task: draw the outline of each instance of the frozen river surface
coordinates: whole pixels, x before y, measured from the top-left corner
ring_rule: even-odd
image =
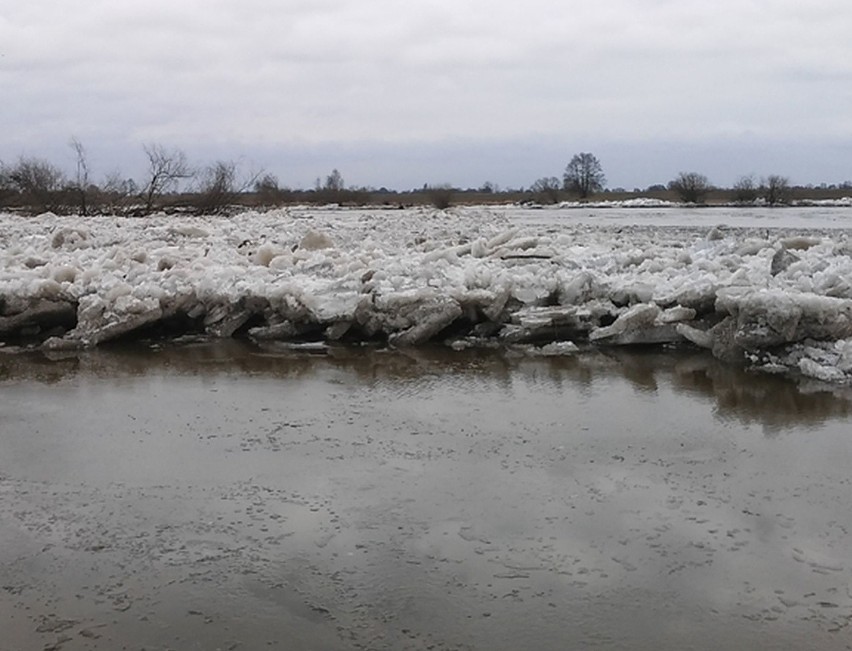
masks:
[[[537,649],[709,650],[726,649],[848,649],[852,638],[852,596],[850,395],[844,387],[807,386],[722,365],[705,352],[590,351],[565,357],[514,357],[508,352],[421,349],[409,352],[334,347],[322,354],[227,341],[150,349],[142,346],[71,353],[50,362],[37,354],[0,355],[0,629],[3,649],[113,650],[170,649]]]
[[[506,215],[516,224],[546,226],[563,225],[567,222],[590,225],[622,226],[627,225],[657,227],[692,227],[701,226],[708,228],[719,225],[739,228],[800,229],[832,229],[847,230],[852,228],[852,200],[845,206],[816,206],[783,208],[757,207],[712,207],[690,208],[668,206],[654,207],[604,207],[544,208],[534,209],[514,207],[504,208]]]
[[[719,359],[765,371],[852,385],[852,241],[849,237],[851,208],[618,208],[530,209],[513,206],[390,210],[299,207],[227,217],[166,215],[131,218],[42,215],[30,218],[0,214],[0,346],[36,346],[56,352],[86,348],[117,340],[199,333],[218,338],[238,337],[261,341],[385,342],[400,348],[438,342],[456,348],[516,345],[552,346],[548,354],[587,345],[608,346],[690,344],[710,350]]]

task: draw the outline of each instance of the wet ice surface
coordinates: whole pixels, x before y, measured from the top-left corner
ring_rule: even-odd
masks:
[[[843,388],[801,388],[778,378],[742,373],[698,352],[590,352],[555,358],[514,357],[508,352],[389,351],[333,348],[324,356],[229,342],[149,349],[141,347],[78,353],[54,362],[32,355],[0,356],[0,625],[7,648],[38,649],[487,649],[849,649],[852,596],[849,427],[852,396]]]
[[[711,350],[717,358],[770,372],[852,386],[852,208],[844,207],[749,208],[587,208],[534,210],[517,207],[462,207],[443,212],[419,207],[402,210],[295,207],[262,213],[248,212],[233,217],[153,215],[143,219],[44,215],[28,218],[0,214],[0,347],[22,343],[51,350],[80,349],[122,339],[143,339],[155,331],[168,336],[202,332],[212,337],[248,336],[256,341],[385,341],[399,347],[438,342],[457,348],[525,343],[621,346],[688,342]]]

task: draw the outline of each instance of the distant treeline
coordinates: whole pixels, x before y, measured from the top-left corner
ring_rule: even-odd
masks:
[[[743,176],[731,188],[719,188],[712,185],[706,176],[695,172],[682,172],[666,184],[656,184],[642,189],[606,188],[602,167],[596,157],[588,152],[575,155],[566,167],[562,177],[542,177],[527,187],[503,189],[487,181],[477,188],[460,188],[445,184],[400,191],[381,188],[347,186],[341,173],[336,169],[323,179],[318,177],[312,189],[296,189],[282,186],[274,175],[260,170],[248,170],[240,163],[224,160],[201,166],[191,165],[183,151],[154,144],[143,147],[147,163],[144,177],[137,180],[113,172],[96,181],[91,173],[85,149],[79,141],[72,139],[71,146],[75,155],[75,167],[70,174],[47,160],[23,156],[11,163],[0,162],[0,209],[25,214],[45,212],[142,216],[157,211],[203,214],[227,214],[248,208],[264,209],[297,204],[337,204],[347,206],[380,205],[390,207],[425,205],[446,208],[454,204],[488,204],[509,203],[554,204],[564,201],[608,200],[619,201],[640,198],[698,204],[782,205],[800,201],[838,199],[852,194],[852,181],[836,185],[794,186],[784,176],[772,175],[758,179],[753,176]]]

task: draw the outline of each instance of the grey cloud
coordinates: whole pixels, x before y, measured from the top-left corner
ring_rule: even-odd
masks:
[[[353,147],[368,143],[440,147],[454,141],[515,142],[548,138],[571,144],[648,141],[687,142],[710,138],[733,140],[748,132],[773,141],[801,134],[812,138],[849,137],[852,100],[846,81],[852,73],[852,47],[845,31],[852,22],[852,5],[838,0],[819,0],[806,5],[788,0],[648,1],[613,0],[602,4],[532,0],[524,3],[425,1],[288,0],[282,3],[184,0],[35,2],[15,3],[0,0],[0,119],[6,128],[0,138],[0,158],[10,158],[24,146],[36,151],[66,142],[71,133],[92,141],[109,137],[105,147],[124,145],[157,139],[187,146],[203,141],[233,144],[235,150],[275,147]],[[518,168],[518,184],[528,183],[529,170]]]

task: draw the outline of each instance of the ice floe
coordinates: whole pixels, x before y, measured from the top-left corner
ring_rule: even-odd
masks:
[[[789,225],[728,226],[639,223],[594,223],[567,218],[531,223],[520,208],[481,209],[332,210],[301,207],[268,212],[247,212],[230,218],[154,215],[144,218],[0,215],[0,341],[61,349],[98,345],[119,338],[198,332],[217,337],[248,336],[259,340],[360,342],[372,339],[400,347],[439,341],[453,346],[502,345],[537,347],[539,354],[569,354],[579,346],[687,344],[708,348],[719,358],[773,372],[784,371],[831,382],[852,382],[852,243],[840,217],[833,213],[831,229]]]

